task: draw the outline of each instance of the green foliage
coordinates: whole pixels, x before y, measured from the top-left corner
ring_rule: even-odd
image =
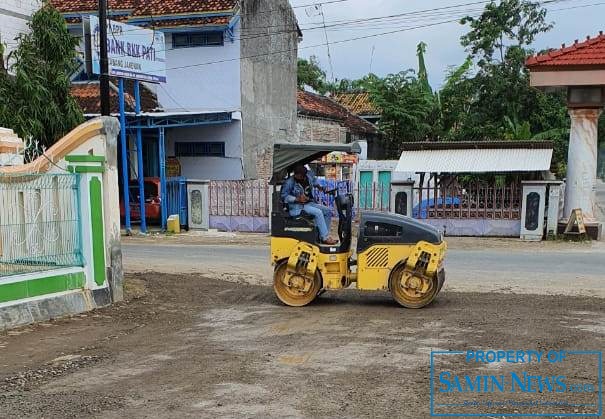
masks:
[[[509,116],[505,116],[506,129],[504,133],[504,139],[512,141],[527,141],[531,140],[532,134],[530,125],[528,121],[525,121],[521,123],[516,119],[512,120]]]
[[[418,79],[426,93],[432,94],[432,89],[429,82],[428,78],[428,74],[424,58],[424,54],[426,53],[427,44],[421,41],[417,46],[418,68]]]
[[[82,113],[74,99],[70,95],[70,82],[69,77],[76,63],[76,46],[78,41],[68,33],[64,18],[48,3],[33,15],[32,20],[29,24],[31,33],[20,35],[18,39],[19,45],[10,58],[11,65],[0,68],[0,125],[11,128],[24,139],[33,139],[45,147],[49,147],[73,128],[84,121]]]
[[[338,80],[333,84],[329,85],[329,91],[332,93],[349,93],[364,92],[368,90],[372,83],[376,82],[380,78],[374,74],[369,74],[360,79],[353,80],[349,79],[344,79]]]
[[[555,144],[554,161],[557,172],[561,176],[567,156],[569,125],[564,94],[545,93],[529,86],[529,75],[525,65],[525,59],[532,51],[528,48],[538,34],[548,31],[553,26],[546,22],[546,11],[539,4],[523,0],[504,0],[498,3],[490,2],[479,18],[466,17],[461,22],[470,26],[469,32],[460,39],[469,53],[469,60],[461,67],[451,72],[440,94],[445,139],[477,141],[484,140],[552,140]]]
[[[319,71],[323,92],[344,92],[367,91],[382,113],[380,128],[385,132],[391,157],[396,157],[399,152],[398,144],[404,141],[438,140],[447,141],[482,141],[486,140],[535,141],[548,140],[554,142],[553,167],[558,176],[565,177],[570,122],[567,112],[565,92],[546,93],[530,86],[528,72],[525,66],[526,57],[532,53],[531,46],[536,36],[551,29],[553,25],[546,20],[546,10],[538,3],[526,0],[503,0],[488,3],[480,17],[466,17],[460,22],[469,26],[469,31],[461,39],[461,43],[468,51],[468,58],[460,66],[449,69],[442,90],[433,94],[429,85],[425,62],[426,44],[420,43],[417,48],[418,64],[417,76],[409,70],[382,78],[371,74],[359,80],[341,80],[333,85],[325,82],[325,72]],[[599,142],[605,149],[605,115],[599,125]]]
[[[378,78],[366,86],[373,101],[382,113],[379,127],[385,132],[388,143],[388,155],[395,158],[400,152],[400,143],[406,141],[420,141],[426,139],[432,128],[430,117],[434,109],[433,95],[427,95],[423,85],[411,70],[393,74],[382,79]]]
[[[494,62],[497,56],[502,64],[506,60],[507,50],[511,48],[521,49],[531,44],[537,35],[551,29],[553,25],[546,22],[546,9],[540,7],[539,3],[522,0],[503,0],[498,3],[493,1],[486,5],[481,17],[475,18],[468,16],[462,19],[461,23],[470,25],[471,30],[461,38],[462,45],[466,47],[473,58],[478,60],[478,65],[482,68]]]
[[[311,56],[308,60],[298,58],[298,88],[302,90],[305,86],[309,86],[319,93],[324,94],[330,89],[326,77],[326,72],[322,69],[316,56]]]

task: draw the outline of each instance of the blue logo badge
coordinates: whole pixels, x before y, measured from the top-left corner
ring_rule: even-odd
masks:
[[[508,417],[601,417],[603,413],[603,356],[601,351],[527,350],[470,350],[466,351],[431,351],[430,374],[430,401],[431,417],[485,417],[489,416]]]

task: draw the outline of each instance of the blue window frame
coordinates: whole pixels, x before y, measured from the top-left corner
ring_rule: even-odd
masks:
[[[173,48],[205,47],[206,46],[220,46],[224,45],[224,31],[207,31],[205,32],[195,32],[177,33],[173,33],[172,38],[172,44]]]
[[[175,142],[175,153],[176,157],[225,157],[225,142]]]

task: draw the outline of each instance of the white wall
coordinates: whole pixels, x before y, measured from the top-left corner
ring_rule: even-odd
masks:
[[[238,180],[243,178],[242,157],[242,133],[240,120],[234,119],[232,123],[225,124],[173,129],[168,130],[166,134],[166,150],[167,156],[175,156],[175,142],[225,142],[225,158],[215,157],[178,157],[182,170],[182,175],[191,179],[218,180]]]
[[[0,3],[0,33],[1,41],[7,45],[7,49],[6,54],[16,48],[16,41],[13,39],[21,33],[28,31],[28,21],[31,16],[40,6],[40,0],[2,0]]]
[[[419,181],[419,176],[413,173],[403,172],[395,172],[398,160],[360,160],[356,167],[356,172],[357,176],[356,179],[360,179],[359,171],[370,171],[374,172],[374,182],[378,182],[378,173],[382,171],[391,171],[392,181],[405,181],[409,179],[415,180],[417,184]]]
[[[158,87],[157,91],[160,104],[166,111],[215,111],[220,110],[237,111],[241,109],[240,68],[240,30],[238,22],[234,35],[233,43],[225,32],[224,46],[215,46],[173,49],[172,44],[172,34],[166,33],[166,39],[167,83]],[[214,64],[197,66],[196,64],[220,61],[229,60]],[[174,67],[189,66],[194,67],[180,68]]]

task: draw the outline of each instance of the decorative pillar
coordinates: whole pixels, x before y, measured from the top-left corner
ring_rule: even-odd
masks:
[[[414,181],[396,181],[391,183],[391,211],[397,214],[412,217],[413,199],[413,191]]]
[[[24,158],[23,154],[24,150],[24,143],[12,130],[4,128],[0,128],[0,166],[19,166],[24,164]]]
[[[210,181],[206,180],[187,180],[188,202],[188,225],[193,230],[209,230],[209,214],[210,210],[209,187]]]
[[[581,208],[586,220],[594,220],[595,191],[597,172],[598,134],[598,120],[603,109],[570,109],[569,114],[571,118],[571,128],[568,159],[567,176],[565,191],[565,204],[564,217],[569,217],[573,209]]]
[[[544,228],[546,192],[546,182],[536,181],[524,181],[522,184],[523,191],[520,239],[528,241],[541,241],[544,235]]]
[[[558,232],[558,225],[560,208],[561,198],[561,190],[562,182],[558,181],[550,181],[548,184],[548,196],[547,223],[546,234],[547,238],[556,239]]]
[[[106,259],[106,249],[104,207],[104,198],[103,175],[105,171],[105,156],[86,154],[73,154],[64,157],[68,163],[67,170],[79,175],[79,197],[80,219],[81,225],[87,228],[81,228],[82,252],[86,276],[86,288],[94,291],[107,288],[108,273]],[[105,305],[111,302],[107,301]]]

